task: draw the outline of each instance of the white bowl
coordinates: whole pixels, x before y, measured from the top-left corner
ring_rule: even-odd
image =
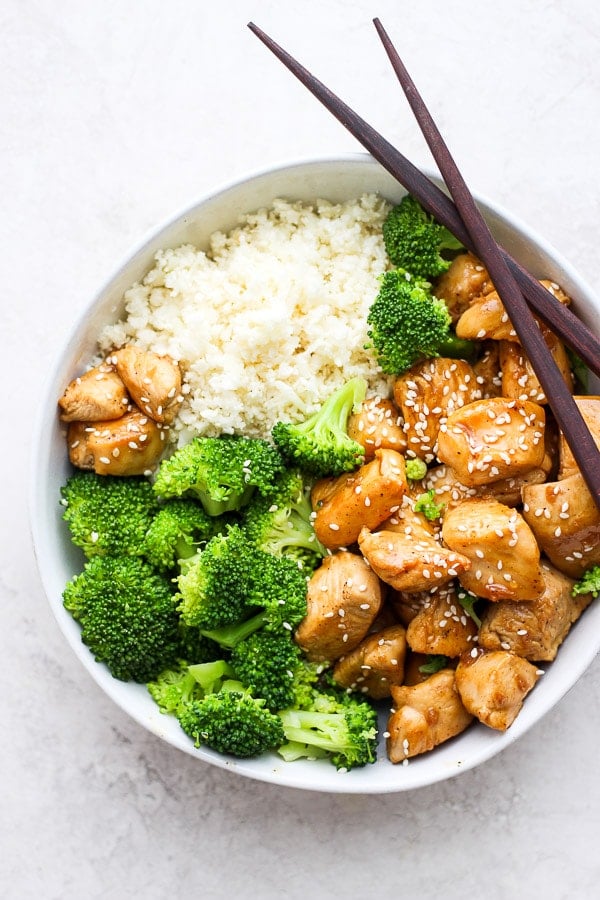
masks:
[[[86,309],[65,344],[57,349],[57,357],[39,413],[34,439],[30,506],[34,544],[42,580],[53,612],[72,649],[101,688],[128,714],[155,735],[196,758],[255,779],[293,787],[329,792],[376,793],[405,791],[446,779],[489,760],[523,734],[563,697],[593,660],[600,647],[600,604],[592,605],[568,635],[556,658],[527,699],[518,718],[506,733],[499,733],[480,725],[472,725],[465,733],[404,766],[388,763],[382,743],[376,764],[341,774],[330,763],[302,761],[286,763],[274,754],[250,761],[233,761],[206,749],[196,749],[173,718],[162,715],[143,686],[114,680],[104,666],[97,664],[81,640],[79,627],[62,606],[62,592],[67,581],[82,568],[82,557],[70,541],[59,503],[59,490],[69,472],[64,436],[56,415],[56,402],[68,382],[85,366],[94,351],[96,338],[102,326],[120,318],[123,292],[149,270],[156,250],[189,242],[205,247],[213,230],[227,230],[237,224],[239,216],[280,198],[295,200],[322,198],[335,202],[351,199],[365,192],[378,192],[396,203],[405,192],[389,174],[367,155],[354,154],[341,157],[301,161],[264,171],[228,185],[203,198],[159,227],[119,266]],[[570,265],[534,232],[497,205],[478,199],[496,238],[534,274],[556,280],[574,298],[574,309],[597,334],[600,330],[600,301]]]

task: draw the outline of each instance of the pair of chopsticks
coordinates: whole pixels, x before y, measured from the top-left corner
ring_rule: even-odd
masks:
[[[465,247],[473,251],[486,267],[547,398],[558,425],[571,449],[596,505],[600,510],[600,452],[547,346],[533,315],[532,310],[581,358],[596,375],[600,376],[600,344],[593,334],[567,307],[562,304],[511,256],[497,245],[424,102],[381,22],[375,18],[375,26],[405,94],[454,202],[365,121],[288,53],[252,22],[247,26],[402,185],[431,214],[451,231]]]

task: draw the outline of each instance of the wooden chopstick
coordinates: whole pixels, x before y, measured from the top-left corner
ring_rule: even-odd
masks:
[[[542,387],[555,418],[575,458],[596,504],[600,510],[600,452],[526,302],[519,286],[503,256],[436,124],[397,51],[379,20],[375,18],[374,23],[407,99],[474,245],[476,253],[485,266],[508,314],[512,325]]]
[[[453,201],[368,123],[255,24],[251,22],[247,26],[304,85],[405,189],[414,196],[425,209],[450,230],[467,249],[475,250]],[[504,257],[532,309],[586,364],[590,370],[600,377],[600,343],[591,331],[568,307],[561,303],[509,254],[501,248]]]

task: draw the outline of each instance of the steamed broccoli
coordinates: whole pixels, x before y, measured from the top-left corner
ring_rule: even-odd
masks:
[[[391,270],[380,276],[380,289],[368,312],[367,321],[369,326],[368,333],[378,362],[383,372],[392,375],[399,375],[420,359],[439,356],[441,347],[447,354],[451,319],[445,303],[432,295],[428,283],[416,280],[407,272],[400,270]]]
[[[426,675],[433,675],[446,667],[449,663],[449,657],[439,654],[430,654],[426,656],[426,661],[418,667],[419,672]]]
[[[436,495],[434,490],[432,489],[418,496],[414,507],[414,511],[422,514],[429,520],[434,521],[440,517],[444,508],[444,504],[437,504],[435,499]]]
[[[339,769],[349,769],[375,762],[377,742],[377,713],[370,704],[347,693],[336,696],[332,693],[323,693],[316,690],[312,692],[311,706],[307,708],[289,708],[279,712],[286,741],[279,746],[278,751],[283,758],[290,761],[304,757],[326,756]]]
[[[247,687],[253,696],[262,698],[268,708],[276,710],[292,705],[295,698],[295,680],[300,658],[300,650],[288,633],[273,633],[258,631],[236,645],[231,655],[231,664],[237,676]]]
[[[65,607],[80,624],[82,640],[90,649],[98,662],[105,662],[115,678],[126,681],[147,682],[176,661],[180,653],[179,619],[169,581],[155,570],[145,561],[133,556],[114,557],[96,556],[88,561],[83,571],[66,585],[63,595]]]
[[[440,275],[448,269],[451,261],[443,256],[444,251],[455,252],[464,249],[462,245],[447,228],[438,223],[435,218],[425,211],[414,197],[407,195],[402,198],[399,204],[391,209],[382,225],[382,232],[387,254],[394,265],[411,272],[414,276],[427,279]]]
[[[191,702],[202,699],[209,693],[214,693],[219,691],[237,677],[228,662],[222,659],[206,663],[189,665],[186,661],[180,661],[174,668],[164,670],[154,681],[147,683],[147,689],[163,713],[178,715]]]
[[[405,465],[406,473],[406,477],[410,480],[416,481],[424,478],[427,473],[427,464],[419,458],[412,458],[407,460]]]
[[[284,457],[304,471],[318,477],[339,475],[347,471],[352,471],[364,462],[364,448],[348,436],[347,429],[349,416],[365,399],[367,384],[363,378],[356,377],[351,379],[334,392],[315,413],[303,422],[294,424],[277,422],[272,429],[272,437]]]
[[[280,746],[285,739],[280,717],[265,707],[264,700],[253,698],[240,683],[238,689],[222,689],[217,693],[209,693],[201,700],[188,703],[178,714],[178,720],[184,732],[195,741],[196,746],[206,745],[220,753],[228,754],[241,758],[253,757]]]
[[[213,629],[236,623],[251,612],[251,605],[248,600],[256,567],[256,550],[240,526],[233,523],[224,534],[214,535],[189,561],[177,579],[181,615],[185,624],[205,630]]]
[[[306,577],[299,568],[295,560],[288,557],[279,557],[260,551],[255,551],[254,559],[249,564],[246,560],[247,569],[245,573],[248,579],[242,590],[247,615],[240,615],[237,619],[211,629],[201,628],[204,634],[226,649],[232,649],[252,634],[260,630],[272,633],[291,633],[307,614],[307,584]]]
[[[147,479],[135,476],[123,477],[98,475],[94,472],[78,471],[71,475],[61,490],[63,504],[65,508],[63,516],[68,525],[73,543],[82,549],[87,558],[106,555],[117,556],[143,556],[145,551],[144,542],[146,533],[158,509],[158,502]]]
[[[208,515],[215,516],[230,511],[235,511],[247,504],[256,489],[262,495],[269,493],[272,482],[285,467],[278,450],[265,440],[249,438],[238,435],[223,435],[219,437],[197,437],[161,463],[154,484],[155,493],[164,498],[191,496],[199,499]]]
[[[461,586],[457,589],[456,596],[461,606],[470,618],[474,621],[478,628],[481,627],[481,620],[475,608],[481,598],[475,595]]]
[[[273,493],[269,497],[253,499],[245,511],[244,526],[249,537],[257,547],[274,555],[284,555],[292,557],[311,568],[315,568],[327,551],[316,538],[311,519],[312,509],[310,501],[310,492],[300,472],[296,470],[286,470],[275,482]]]
[[[600,593],[600,565],[595,565],[584,573],[581,579],[576,582],[572,589],[572,595],[574,596],[591,593],[594,598],[598,597]]]
[[[175,567],[179,561],[191,557],[195,554],[199,541],[207,540],[219,530],[215,525],[218,520],[208,515],[197,501],[190,499],[176,499],[168,501],[161,507],[151,523],[145,536],[144,547],[144,555],[156,568],[165,571]]]

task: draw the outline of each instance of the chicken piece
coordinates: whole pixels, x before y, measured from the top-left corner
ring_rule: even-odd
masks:
[[[573,624],[592,600],[592,594],[572,596],[573,580],[549,565],[543,563],[542,570],[544,590],[540,597],[532,601],[520,602],[504,601],[488,606],[482,616],[482,622],[479,634],[479,645],[488,650],[506,650],[533,662],[549,662],[555,659],[559,647]]]
[[[403,420],[398,410],[390,399],[375,396],[365,399],[359,411],[350,415],[347,429],[349,437],[365,448],[365,462],[374,457],[376,449],[388,449],[403,453],[406,449],[407,443],[403,428]]]
[[[579,578],[585,570],[600,563],[600,513],[581,474],[577,473],[559,481],[523,487],[523,516],[534,534],[540,547],[556,568],[574,578]]]
[[[514,507],[521,505],[521,489],[528,484],[541,484],[547,479],[547,473],[544,467],[534,468],[519,476],[502,479],[491,484],[478,486],[469,486],[462,484],[457,475],[450,466],[440,465],[429,469],[424,482],[425,491],[433,490],[435,494],[435,502],[444,506],[444,512],[455,507],[466,499],[481,497],[490,497],[507,506]]]
[[[442,534],[445,545],[468,559],[471,565],[459,574],[460,583],[474,595],[494,601],[505,600],[532,600],[540,596],[545,588],[540,563],[540,550],[533,533],[519,512],[492,499],[478,498],[467,500],[447,512],[443,521]]]
[[[406,633],[403,625],[395,624],[369,635],[352,651],[338,660],[333,671],[333,680],[342,687],[361,692],[376,700],[390,696],[390,685],[402,685],[404,674],[404,664],[406,653]]]
[[[499,356],[499,342],[490,340],[483,343],[483,351],[478,360],[473,363],[473,369],[475,373],[477,383],[481,391],[482,400],[483,399],[502,395],[502,375]]]
[[[445,668],[420,683],[409,686],[391,687],[394,709],[388,720],[387,729],[389,736],[387,740],[387,753],[391,763],[399,763],[417,755],[428,751],[465,730],[474,718],[465,708],[456,687],[454,669]]]
[[[452,467],[462,483],[471,486],[484,485],[508,478],[515,477],[535,468],[541,467],[545,457],[545,416],[543,407],[528,401],[512,400],[499,397],[473,402],[451,414],[439,433],[437,454],[440,461]]]
[[[355,544],[362,526],[374,528],[387,518],[398,508],[407,489],[404,457],[395,451],[379,449],[375,453],[375,458],[355,471],[332,479],[322,479],[315,484],[311,493],[312,506],[315,513],[313,525],[318,540],[329,549],[337,549]]]
[[[125,386],[113,366],[104,363],[89,370],[69,383],[58,403],[60,410],[60,419],[65,422],[93,422],[119,419],[127,410],[129,399]]]
[[[456,325],[456,333],[459,338],[483,340],[487,339],[512,341],[519,344],[519,339],[502,302],[497,292],[493,290],[476,298],[460,317]],[[539,282],[561,302],[566,305],[570,304],[570,299],[555,282],[544,280]]]
[[[121,476],[146,474],[152,471],[162,455],[166,431],[135,407],[119,419],[94,423],[76,422],[69,425],[67,437],[70,461],[75,467],[92,470],[101,475],[112,475]]]
[[[181,390],[181,373],[178,365],[168,356],[160,356],[153,352],[144,350],[133,345],[128,345],[111,353],[109,358],[137,406],[154,421],[163,424],[170,424],[174,419],[182,399]]]
[[[322,564],[313,574],[308,583],[307,594],[307,613],[295,632],[295,640],[305,653],[309,660],[320,662],[333,662],[359,645],[368,633],[382,606],[384,593],[380,582],[361,556],[347,552],[341,552],[325,558]]]
[[[434,288],[434,295],[445,302],[454,324],[478,295],[485,294],[493,289],[489,274],[478,258],[469,252],[465,252],[455,257],[447,271],[438,278]]]
[[[481,392],[473,369],[466,361],[443,358],[437,358],[418,363],[394,381],[394,402],[401,411],[404,423],[408,452],[428,462],[432,462],[436,455],[438,434],[451,413],[481,397]]]
[[[429,593],[428,598],[420,610],[407,627],[406,638],[409,648],[415,652],[430,655],[441,655],[452,658],[458,657],[471,646],[477,635],[477,625],[460,604],[454,585],[449,584]]]
[[[407,534],[402,532],[386,531],[372,532],[364,526],[359,536],[359,547],[373,571],[387,584],[399,591],[414,593],[441,586],[464,572],[472,564],[468,558],[444,547],[431,536]]]
[[[546,404],[548,400],[528,357],[521,345],[511,341],[500,341],[499,352],[502,375],[502,395],[506,397],[521,400],[528,400],[540,404]],[[568,355],[565,346],[551,330],[544,326],[542,330],[546,343],[557,366],[569,390],[573,391],[573,379]]]
[[[429,595],[429,591],[407,593],[390,589],[387,594],[387,601],[391,607],[398,622],[407,627],[412,620],[416,617],[423,607],[428,601]]]
[[[474,648],[462,655],[455,671],[455,683],[466,710],[487,726],[500,731],[505,731],[514,722],[522,707],[525,698],[535,685],[540,676],[539,670],[528,661],[505,650],[489,651],[478,648]]]
[[[600,449],[600,396],[576,396],[574,399],[594,439],[596,444]],[[579,472],[579,468],[574,458],[571,449],[560,431],[558,453],[560,461],[557,480],[561,480]]]

